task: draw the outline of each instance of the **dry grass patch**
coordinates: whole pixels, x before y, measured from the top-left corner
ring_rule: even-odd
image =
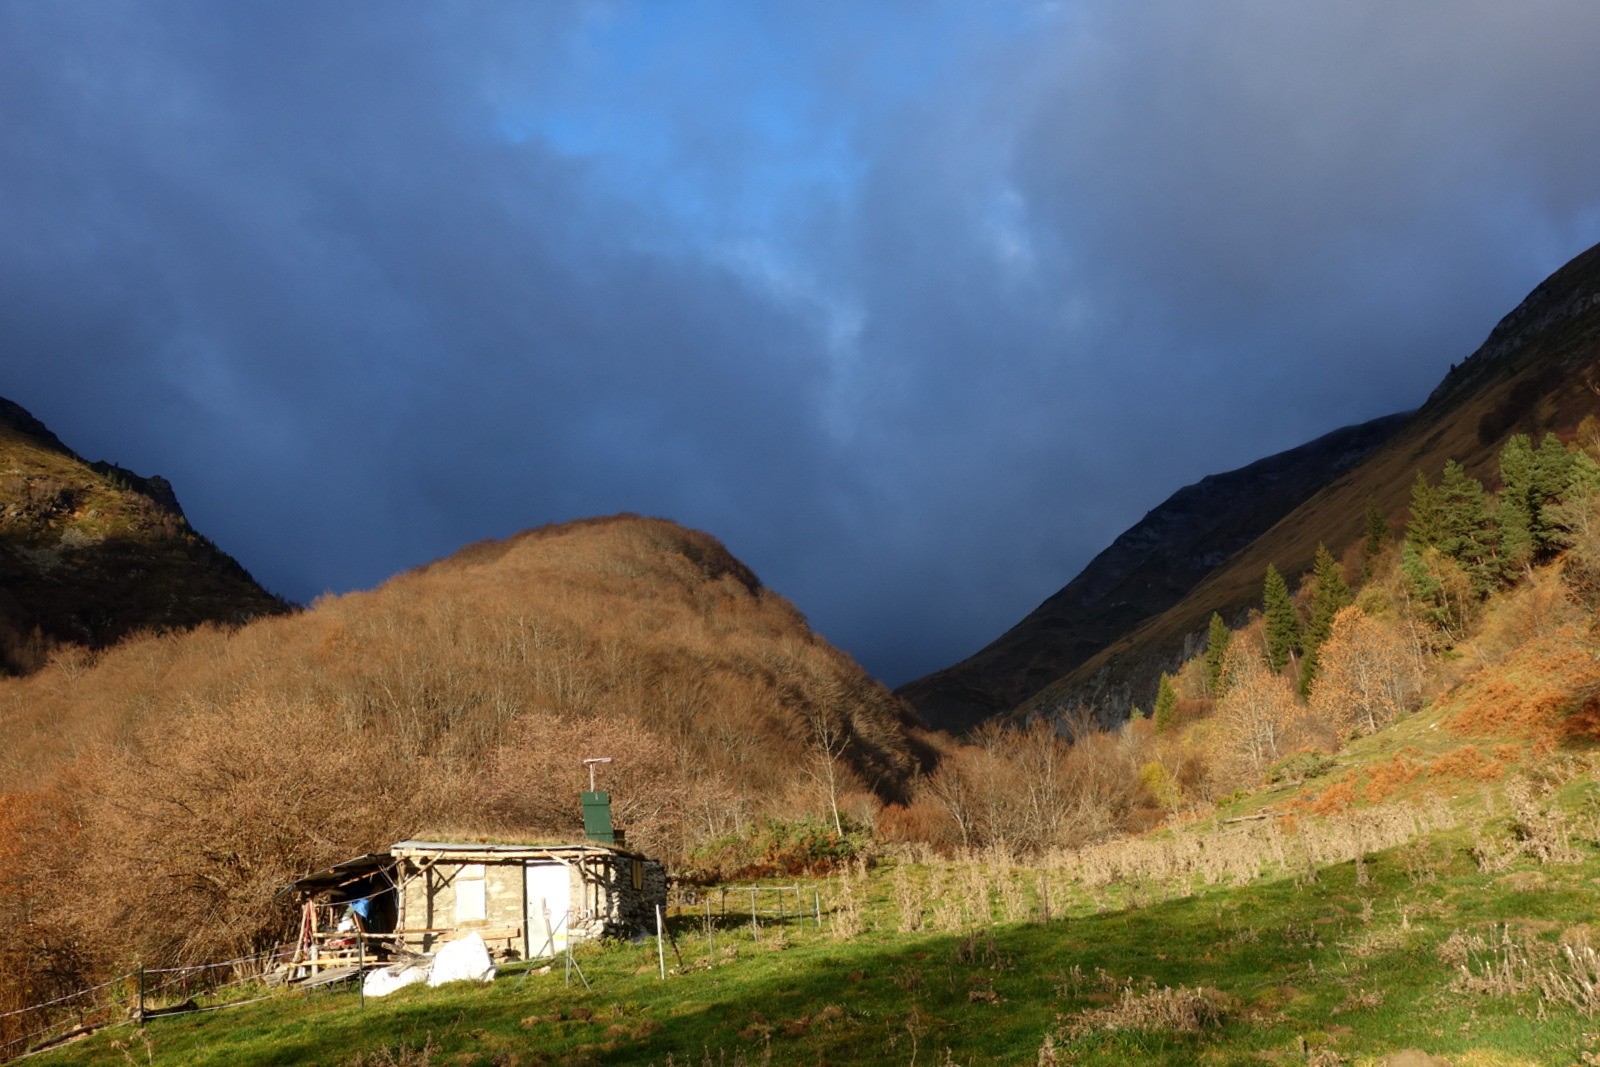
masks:
[[[1570,722],[1568,716],[1600,688],[1600,659],[1595,658],[1588,626],[1571,625],[1535,639],[1515,651],[1497,668],[1477,674],[1463,685],[1463,697],[1445,723],[1452,732],[1465,736],[1508,735],[1535,738],[1547,747],[1572,736],[1586,721],[1580,716]]]
[[[1190,1033],[1219,1028],[1228,1016],[1227,996],[1216,990],[1202,987],[1190,988],[1181,985],[1176,988],[1161,987],[1144,992],[1135,992],[1131,986],[1124,989],[1117,1003],[1108,1007],[1080,1012],[1066,1020],[1062,1032],[1070,1040],[1100,1031],[1129,1030]]]

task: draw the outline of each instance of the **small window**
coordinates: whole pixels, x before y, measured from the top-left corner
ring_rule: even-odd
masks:
[[[454,882],[455,894],[455,916],[457,924],[486,920],[486,885],[484,864],[468,864],[460,867]]]
[[[643,861],[634,858],[631,862],[631,874],[632,888],[635,890],[643,890]]]

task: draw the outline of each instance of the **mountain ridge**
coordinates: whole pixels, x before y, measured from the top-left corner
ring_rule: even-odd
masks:
[[[1234,622],[1260,601],[1262,576],[1270,563],[1292,581],[1310,568],[1317,543],[1324,542],[1336,554],[1363,536],[1365,506],[1370,499],[1395,528],[1408,516],[1411,487],[1420,471],[1435,480],[1447,459],[1456,461],[1491,489],[1499,484],[1498,453],[1511,434],[1574,434],[1584,418],[1600,413],[1600,244],[1582,252],[1538,284],[1512,311],[1503,316],[1476,350],[1449,371],[1425,401],[1386,442],[1355,467],[1331,481],[1203,579],[1167,610],[1144,620],[1011,710],[1024,717],[1086,704],[1106,713],[1152,697],[1159,673],[1178,664],[1185,646],[1201,641],[1207,618],[1215,611]]]
[[[1215,568],[1332,478],[1360,462],[1405,423],[1407,412],[1337,429],[1303,444],[1227,472],[1209,475],[1176,491],[1118,537],[1065,586],[999,638],[961,662],[897,688],[931,725],[962,732],[992,715],[1007,711],[1096,653],[1110,640],[1172,605]]]
[[[87,462],[19,403],[0,397],[0,673],[24,674],[42,665],[52,649],[68,644],[101,649],[139,630],[186,628],[208,622],[235,624],[257,616],[287,612],[292,606],[260,586],[240,564],[191,527],[170,482],[159,476],[144,477],[108,461]]]
[[[1539,283],[1493,327],[1482,344],[1444,376],[1419,408],[1377,421],[1386,431],[1368,452],[1322,479],[1200,573],[1182,566],[1183,545],[1158,542],[1149,551],[1176,555],[1170,570],[1193,579],[1156,611],[1086,612],[1069,625],[1053,617],[1071,603],[1073,594],[1096,586],[1095,570],[1150,533],[1153,517],[1170,507],[1182,513],[1185,495],[1297,451],[1293,450],[1183,488],[1120,536],[1069,584],[975,655],[897,689],[934,724],[964,731],[996,714],[1049,714],[1087,704],[1105,719],[1152,697],[1157,675],[1178,662],[1202,640],[1206,620],[1213,611],[1235,620],[1260,597],[1260,581],[1270,563],[1292,580],[1309,567],[1319,541],[1337,553],[1361,536],[1368,498],[1395,524],[1406,515],[1411,484],[1419,470],[1435,476],[1446,459],[1454,459],[1491,486],[1498,480],[1496,460],[1500,446],[1513,433],[1573,432],[1583,417],[1600,409],[1600,244],[1582,252]]]

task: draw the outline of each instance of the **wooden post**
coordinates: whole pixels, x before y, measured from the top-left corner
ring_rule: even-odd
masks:
[[[407,927],[406,904],[406,877],[405,866],[407,861],[399,860],[396,864],[397,882],[395,886],[396,900],[396,921],[395,932],[403,935]],[[403,937],[398,943],[404,945]],[[524,894],[526,884],[524,879]]]
[[[664,981],[666,977],[666,973],[664,953],[664,922],[661,904],[655,905],[657,925],[658,955],[660,979]]]
[[[814,906],[817,927],[820,931],[823,927],[820,909],[820,891],[814,888]]]
[[[364,979],[365,963],[364,940],[364,932],[358,918],[356,926],[358,949],[358,968],[356,976],[360,997],[359,1003],[361,1008],[365,1007]]]
[[[757,891],[756,887],[751,887],[751,921],[753,937],[759,941],[759,926],[757,914]]]
[[[138,968],[138,986],[136,1022],[142,1026],[145,1018],[145,968],[141,961]]]
[[[708,894],[706,900],[706,934],[708,942],[708,967],[715,967],[715,952],[713,927],[711,913],[711,902]]]
[[[777,898],[780,921],[780,926],[786,918],[785,906],[783,897],[784,891],[783,887],[779,887],[776,892]]]
[[[1051,914],[1048,879],[1046,870],[1040,869],[1040,886],[1043,920],[1047,923],[1051,921]]]

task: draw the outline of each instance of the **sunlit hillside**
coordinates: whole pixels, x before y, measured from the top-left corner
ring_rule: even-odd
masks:
[[[27,917],[28,944],[71,946],[28,965],[82,978],[110,960],[218,958],[273,939],[285,920],[277,890],[297,873],[434,828],[476,834],[581,836],[582,758],[609,756],[602,778],[631,845],[677,861],[705,842],[751,830],[766,816],[854,825],[889,801],[902,800],[928,753],[907,708],[807,627],[804,618],[710,537],[663,521],[624,516],[531,531],[504,541],[482,543],[367,592],[323,599],[305,612],[243,626],[135,638],[98,655],[69,651],[30,677],[0,683],[0,728],[9,741],[0,760],[7,848],[23,849],[30,862],[5,870],[5,924]]]

